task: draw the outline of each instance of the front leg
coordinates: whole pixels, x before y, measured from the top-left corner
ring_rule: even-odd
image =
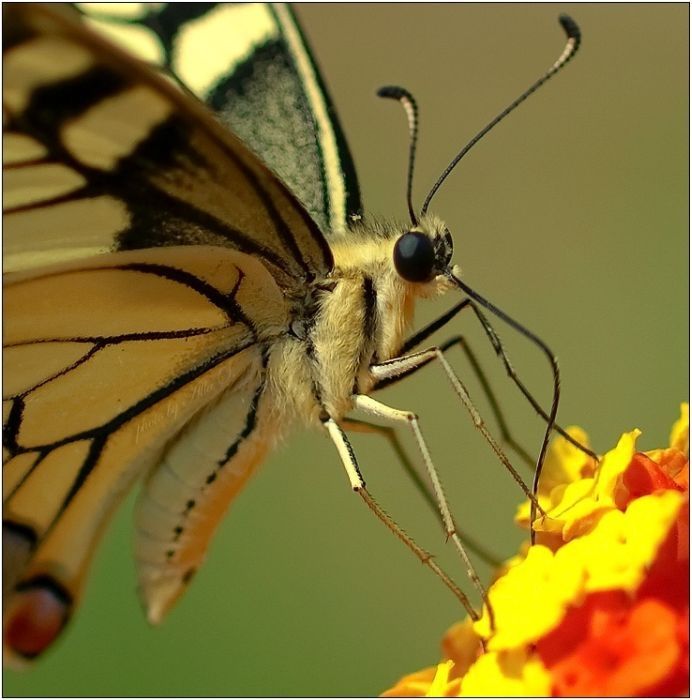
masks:
[[[532,504],[541,515],[545,515],[531,489],[527,486],[506,455],[504,451],[490,433],[481,416],[473,403],[465,386],[458,377],[444,355],[441,347],[434,347],[429,349],[398,358],[394,358],[385,362],[370,366],[371,374],[376,380],[375,387],[381,382],[389,379],[408,375],[432,361],[436,360],[441,363],[455,392],[471,416],[474,425],[481,433],[484,438],[501,462],[509,472]],[[369,397],[364,397],[375,403],[379,403]],[[356,399],[356,406],[360,397],[359,395]]]
[[[487,376],[465,336],[457,335],[447,340],[438,347],[444,353],[453,347],[459,346],[464,353],[474,374],[478,380],[489,404],[504,443],[513,449],[529,468],[535,467],[535,459],[531,457],[527,450],[517,441],[511,433],[508,424],[496,395],[491,386]],[[414,373],[436,358],[436,355],[426,355],[427,359],[423,359],[420,363],[415,363],[407,369],[398,374],[377,380],[372,390],[376,391],[384,388],[403,379],[407,376]],[[400,358],[396,358],[391,362],[395,362]],[[385,362],[378,366],[389,364]]]

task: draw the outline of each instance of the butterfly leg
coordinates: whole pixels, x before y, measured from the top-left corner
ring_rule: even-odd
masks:
[[[391,446],[403,467],[405,472],[437,517],[439,513],[437,502],[428,485],[424,482],[404,448],[396,431],[390,426],[385,426],[356,419],[341,419],[339,424],[345,431],[379,435],[385,438]],[[478,542],[465,533],[459,530],[459,534],[465,547],[479,557],[489,565],[495,568],[499,567],[501,563],[499,559],[491,554]]]
[[[374,416],[392,423],[407,425],[411,430],[422,454],[428,475],[431,482],[447,537],[452,540],[466,567],[469,578],[480,594],[486,606],[490,609],[487,598],[486,592],[472,564],[459,535],[439,476],[422,433],[417,415],[409,411],[404,411],[392,408],[366,395],[359,394],[354,396],[354,407]]]
[[[444,355],[440,347],[434,347],[426,350],[397,358],[370,367],[371,375],[378,380],[410,374],[418,368],[434,360],[438,360],[443,367],[455,392],[471,416],[474,425],[479,431],[503,465],[507,469],[526,496],[541,515],[545,515],[531,490],[525,483],[510,461],[504,451],[490,433],[484,421],[472,401],[467,389],[458,377]]]
[[[338,452],[349,479],[353,491],[359,494],[369,508],[376,516],[420,561],[434,572],[451,591],[462,604],[471,618],[476,621],[480,617],[465,594],[437,564],[429,553],[420,547],[379,505],[365,488],[365,482],[362,476],[352,447],[345,433],[338,423],[331,418],[326,418],[323,423]]]
[[[535,465],[535,459],[531,457],[527,449],[518,442],[511,433],[509,426],[496,395],[490,384],[489,380],[476,355],[465,336],[461,335],[455,335],[440,345],[440,350],[444,353],[454,347],[459,346],[465,355],[474,374],[480,383],[482,390],[488,401],[499,430],[502,441],[514,451],[532,469]],[[406,374],[389,377],[378,381],[372,391],[379,390],[397,382],[410,374],[414,373],[436,358],[431,356],[427,361],[414,367]]]

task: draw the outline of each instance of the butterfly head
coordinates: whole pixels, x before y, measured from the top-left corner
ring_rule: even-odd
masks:
[[[427,283],[439,278],[439,282],[456,280],[457,287],[460,271],[449,266],[452,250],[452,240],[449,231],[440,221],[428,214],[429,205],[437,192],[461,160],[476,143],[534,92],[560,70],[574,55],[580,45],[581,37],[580,28],[568,15],[560,15],[559,21],[567,36],[567,43],[562,53],[548,71],[474,136],[464,147],[460,149],[429,191],[418,215],[413,204],[412,192],[413,176],[418,134],[418,106],[412,94],[403,87],[390,85],[380,88],[376,94],[381,97],[398,101],[405,111],[409,129],[409,153],[406,198],[411,224],[409,230],[400,235],[394,246],[394,264],[399,276],[408,282]]]

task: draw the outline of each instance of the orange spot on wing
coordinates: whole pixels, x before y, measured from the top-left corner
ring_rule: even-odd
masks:
[[[52,591],[42,587],[18,593],[13,601],[7,616],[4,634],[4,644],[14,652],[26,658],[36,657],[52,644],[59,635],[69,617],[69,608],[67,602]]]

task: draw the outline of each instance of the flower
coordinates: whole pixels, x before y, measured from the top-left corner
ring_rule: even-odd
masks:
[[[404,677],[383,696],[666,696],[687,694],[689,671],[689,515],[689,409],[683,403],[680,418],[672,428],[669,447],[647,452],[637,452],[638,429],[622,435],[616,446],[596,462],[561,436],[551,444],[546,460],[538,500],[545,513],[533,523],[537,541],[508,562],[488,591],[494,626],[486,608],[480,620],[459,622],[448,631],[442,643],[444,659],[439,665]],[[517,511],[517,523],[528,528],[530,504],[525,502]],[[573,427],[569,432],[582,445],[588,444],[585,432]]]

